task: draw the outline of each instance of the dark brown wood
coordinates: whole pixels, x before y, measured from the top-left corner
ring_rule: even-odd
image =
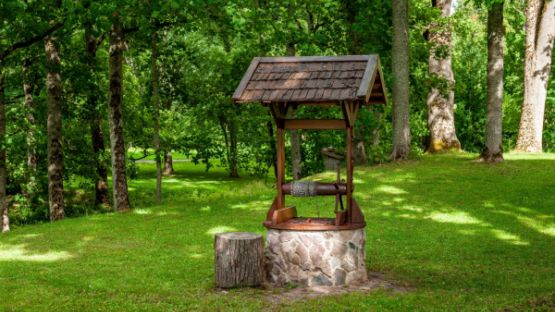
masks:
[[[353,128],[352,126],[346,129],[346,143],[347,147],[346,152],[346,163],[347,185],[347,210],[351,212],[352,206],[352,201],[353,179],[352,181],[353,173],[352,145],[353,133]]]
[[[350,119],[348,114],[349,114],[347,110],[347,106],[346,102],[342,102],[341,106],[343,117],[344,117],[345,127],[346,128],[350,127]]]
[[[341,195],[347,195],[347,183],[341,183],[337,184],[335,183],[316,183],[316,195],[323,196],[328,196],[340,194]],[[291,194],[292,185],[291,183],[287,183],[282,185],[282,190],[284,194],[289,195]]]
[[[215,235],[214,246],[215,279],[216,287],[223,288],[228,288],[250,286],[252,287],[259,286],[264,282],[264,243],[261,235],[255,233],[237,232],[231,233],[220,233]]]
[[[345,210],[341,210],[343,211],[337,211],[336,214],[335,222],[335,226],[338,226],[345,225],[347,220],[347,211]]]
[[[356,198],[352,198],[352,209],[350,215],[350,223],[356,224],[360,224],[365,223],[365,219],[363,214],[358,203],[355,199]]]
[[[354,127],[355,122],[356,120],[356,116],[358,112],[358,106],[354,103],[350,101],[344,101],[342,105],[342,109],[343,113],[345,126],[344,128]]]
[[[386,103],[386,99],[384,98],[378,99],[380,98],[370,98],[367,103],[370,104],[382,104]]]
[[[284,166],[285,158],[284,135],[284,129],[280,126],[277,121],[277,137],[276,141],[277,163],[277,177],[276,181],[277,197],[277,209],[283,208],[285,205],[285,199],[284,195],[282,191],[282,186],[284,182],[285,167]]]
[[[273,212],[273,215],[271,220],[273,224],[277,224],[288,221],[289,220],[298,216],[297,215],[296,207],[292,206],[290,207],[289,207],[278,209]]]
[[[338,119],[319,119],[315,120],[307,119],[285,119],[284,122],[284,128],[288,130],[298,129],[319,130],[334,130],[345,129],[345,124],[344,120]]]

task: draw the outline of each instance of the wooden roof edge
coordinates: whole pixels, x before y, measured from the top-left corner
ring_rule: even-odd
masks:
[[[240,99],[243,92],[255,71],[259,63],[261,58],[259,57],[255,57],[251,62],[248,68],[239,84],[234,93],[232,97],[232,100],[236,103]]]
[[[260,57],[260,62],[267,63],[284,63],[305,62],[339,62],[343,61],[347,62],[352,61],[368,61],[370,55],[346,55],[342,56],[296,56],[274,57]]]
[[[370,97],[378,74],[381,82],[382,93],[384,94],[384,104],[387,104],[387,91],[385,87],[381,65],[379,55],[375,54],[371,54],[369,57],[368,63],[366,68],[358,90],[356,95],[358,99],[362,100],[364,103],[368,103]]]
[[[378,73],[379,73],[382,90],[384,100],[384,104],[387,105],[389,104],[388,97],[388,92],[387,87],[386,87],[380,60],[379,55],[378,56]]]
[[[376,73],[376,69],[378,64],[376,55],[372,55],[374,56],[370,56],[357,92],[356,96],[360,99],[364,100],[366,102],[368,98],[369,94],[369,90],[371,90],[375,80]]]

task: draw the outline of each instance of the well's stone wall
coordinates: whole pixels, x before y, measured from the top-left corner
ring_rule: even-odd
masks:
[[[268,282],[278,284],[295,283],[310,286],[337,286],[366,281],[367,277],[365,265],[365,233],[364,229],[333,231],[298,231],[269,229],[267,233],[266,268]]]

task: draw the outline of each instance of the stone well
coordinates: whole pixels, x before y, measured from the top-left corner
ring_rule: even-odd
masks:
[[[304,285],[309,287],[316,286],[339,286],[368,280],[365,266],[365,233],[364,228],[350,230],[304,231],[289,230],[267,229],[266,272],[268,282],[280,285],[291,283]]]

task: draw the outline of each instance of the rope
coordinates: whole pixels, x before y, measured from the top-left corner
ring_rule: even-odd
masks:
[[[308,197],[315,196],[317,195],[316,188],[317,183],[315,182],[302,182],[294,181],[291,185],[291,195],[297,197]]]

